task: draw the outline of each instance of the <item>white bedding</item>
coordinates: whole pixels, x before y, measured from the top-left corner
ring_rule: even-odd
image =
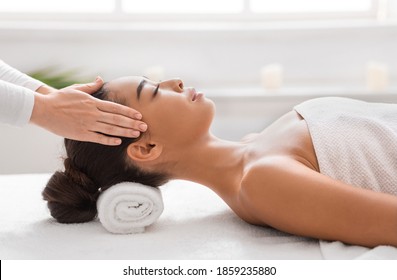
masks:
[[[25,175],[0,175],[0,259],[311,259],[397,259],[397,249],[389,246],[380,246],[371,250],[358,246],[350,246],[337,242],[326,242],[294,236],[270,228],[251,226],[240,219],[229,209],[225,203],[207,188],[190,182],[175,181],[162,188],[165,210],[155,224],[147,228],[145,234],[115,235],[106,231],[97,220],[89,223],[68,225],[56,223],[50,216],[45,203],[41,197],[41,192],[50,174],[27,174]]]

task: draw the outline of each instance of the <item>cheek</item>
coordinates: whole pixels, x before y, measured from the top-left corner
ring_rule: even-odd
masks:
[[[214,117],[215,107],[212,101],[206,100],[201,104],[181,104],[181,106],[176,106],[180,104],[164,104],[160,107],[154,106],[145,110],[142,110],[143,117],[143,121],[147,122],[150,133],[159,137],[162,138],[185,139],[196,138],[200,135],[208,131]]]
[[[201,124],[204,126],[210,126],[213,120],[215,113],[215,105],[212,100],[210,100],[206,99],[204,103],[203,101],[203,104],[200,104],[200,110],[198,110],[196,118],[199,119]]]
[[[190,135],[194,138],[201,135],[201,134],[206,133],[209,129],[213,119],[215,111],[215,107],[213,102],[209,100],[206,100],[199,104],[195,104],[190,107],[188,112],[186,112],[186,117],[176,120],[176,123],[179,124],[180,130],[185,130],[186,138]]]

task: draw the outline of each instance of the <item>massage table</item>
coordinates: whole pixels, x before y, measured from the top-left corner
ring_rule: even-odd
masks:
[[[248,224],[235,215],[215,193],[201,185],[185,181],[172,181],[161,188],[165,210],[157,221],[146,228],[144,233],[134,234],[112,234],[105,229],[98,219],[84,224],[59,224],[50,215],[45,202],[40,195],[51,174],[17,174],[15,175],[0,175],[0,259],[14,259],[18,260],[33,259],[113,259],[117,260],[128,259],[150,260],[155,259],[183,259],[187,260],[246,259],[306,260],[337,259],[397,259],[397,248],[390,246],[380,246],[370,249],[364,247],[347,245],[340,242],[329,242],[287,234],[269,227],[261,227]]]

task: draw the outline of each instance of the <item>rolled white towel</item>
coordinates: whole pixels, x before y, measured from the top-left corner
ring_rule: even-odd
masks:
[[[124,182],[115,185],[104,191],[100,195],[97,202],[98,216],[101,223],[109,232],[121,234],[137,233],[141,233],[145,231],[145,227],[154,223],[160,216],[164,207],[160,189],[136,183],[128,182]]]

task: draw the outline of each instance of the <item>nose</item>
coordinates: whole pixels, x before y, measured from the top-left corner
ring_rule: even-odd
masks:
[[[179,93],[182,93],[184,87],[183,82],[181,79],[177,78],[173,79],[172,79],[161,82],[160,85],[161,87],[170,89],[175,91]]]

